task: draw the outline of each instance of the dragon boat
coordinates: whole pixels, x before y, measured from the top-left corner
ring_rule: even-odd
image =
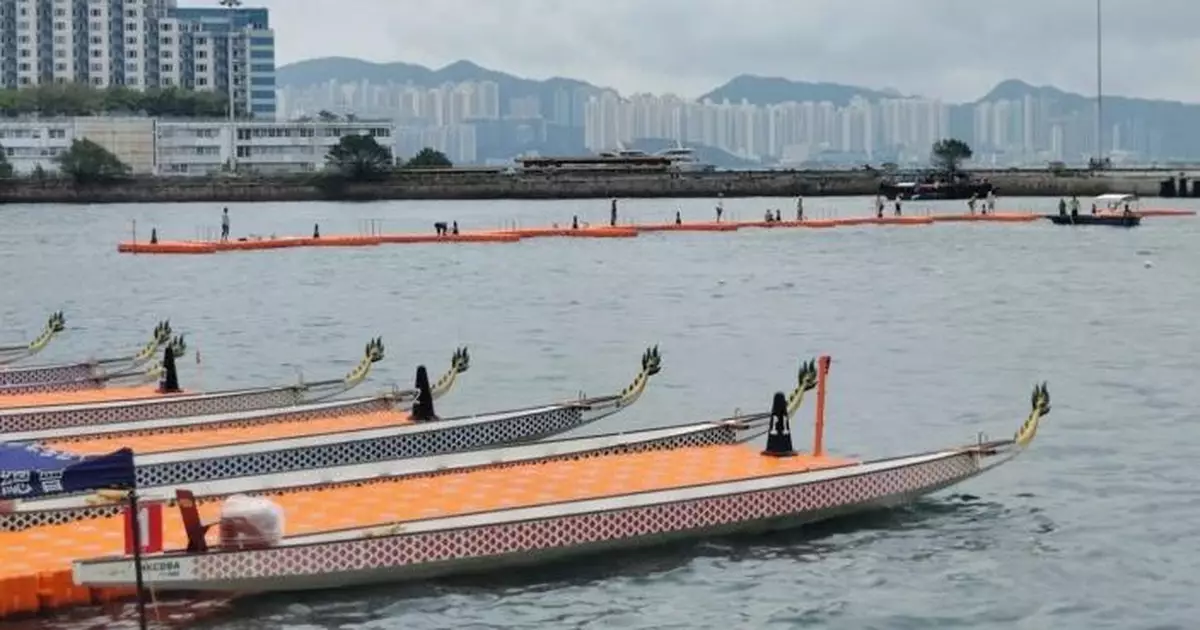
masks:
[[[141,443],[137,437],[115,438],[91,443],[82,449],[70,441],[40,443],[63,456],[102,455],[124,447],[134,449],[138,488],[143,496],[168,500],[180,485],[189,484],[205,501],[240,493],[276,493],[323,484],[370,480],[394,466],[405,466],[411,460],[503,444],[542,439],[590,424],[626,409],[642,396],[651,377],[661,371],[661,356],[656,346],[643,353],[639,373],[619,394],[587,398],[515,410],[443,419],[437,418],[431,401],[450,386],[440,384],[456,373],[454,367],[431,391],[420,367],[414,392],[418,402],[411,419],[391,416],[386,425],[297,437],[296,430],[276,431],[286,437],[224,445],[209,445],[147,453],[156,447]],[[100,495],[67,496],[14,503],[0,514],[0,531],[13,531],[43,525],[116,515],[122,507]],[[207,435],[178,434],[178,443],[206,442]],[[456,365],[466,370],[466,352],[456,353]],[[793,394],[796,407],[803,394]]]
[[[284,407],[325,400],[350,390],[367,378],[373,365],[384,358],[384,346],[381,338],[374,338],[366,344],[364,357],[344,378],[289,385],[241,389],[203,393],[181,393],[172,347],[168,346],[163,353],[163,377],[158,396],[100,402],[5,408],[0,410],[0,442],[8,439],[6,434],[51,429],[73,428],[76,433],[84,434],[84,428],[104,425],[248,411]]]
[[[150,339],[137,353],[128,356],[53,365],[20,367],[0,370],[0,396],[63,391],[73,391],[104,388],[108,384],[142,384],[157,381],[162,375],[163,368],[160,362],[147,370],[142,369],[156,358],[158,351],[169,344],[176,359],[185,354],[187,346],[183,334],[172,338],[172,330],[169,321],[161,321],[155,326]]]
[[[65,316],[61,310],[50,315],[42,332],[32,341],[25,344],[5,346],[0,346],[0,365],[8,365],[36,355],[42,351],[57,335],[65,330]]]
[[[336,588],[482,572],[597,553],[642,548],[673,541],[718,535],[763,533],[870,510],[894,507],[963,482],[1009,461],[1029,447],[1051,405],[1046,385],[1035,386],[1028,416],[1011,439],[984,440],[928,452],[861,461],[825,454],[823,444],[825,385],[829,359],[821,357],[813,445],[807,454],[794,450],[785,395],[775,393],[769,414],[696,425],[477,451],[412,462],[404,474],[379,477],[352,487],[328,488],[265,499],[246,497],[220,505],[198,506],[190,491],[175,493],[181,522],[164,535],[152,526],[144,544],[133,546],[142,559],[121,555],[74,561],[73,574],[76,585],[103,588],[143,585],[160,593],[197,592],[246,594]],[[185,549],[157,552],[150,544],[178,540],[182,528],[188,541]],[[766,449],[747,447],[741,437],[766,431]],[[68,533],[62,526],[40,538],[46,546]],[[17,543],[20,558],[40,550]],[[216,542],[205,534],[218,525]],[[290,534],[282,535],[284,513]]]

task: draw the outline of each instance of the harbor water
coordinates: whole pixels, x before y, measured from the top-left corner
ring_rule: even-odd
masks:
[[[1009,465],[907,508],[766,537],[721,539],[494,575],[357,590],[244,599],[217,607],[176,606],[162,615],[195,615],[174,627],[233,629],[819,628],[839,630],[1193,628],[1200,613],[1200,502],[1195,461],[1200,460],[1200,334],[1200,218],[1148,218],[1136,229],[1056,227],[1047,222],[646,234],[627,239],[535,239],[509,244],[388,245],[365,248],[308,248],[195,256],[118,255],[115,244],[131,237],[189,238],[219,232],[221,207],[196,205],[0,206],[0,345],[35,336],[50,311],[64,310],[68,329],[38,361],[104,356],[138,346],[160,318],[187,333],[190,351],[180,365],[184,388],[211,389],[341,376],[357,362],[368,339],[382,335],[388,354],[363,390],[410,385],[418,363],[439,374],[458,345],[470,346],[472,367],[436,411],[443,417],[613,392],[634,376],[644,348],[659,343],[664,367],[637,405],[585,431],[599,433],[703,420],[768,407],[773,393],[792,388],[800,360],[832,354],[825,445],[834,454],[863,457],[897,455],[1010,435],[1025,417],[1033,384],[1047,381],[1054,406],[1032,448]],[[434,221],[457,221],[462,230],[608,221],[608,201],[230,204],[232,234],[353,234],[372,230],[433,232]],[[711,220],[713,200],[633,200],[622,203],[620,221]],[[95,609],[0,624],[0,629],[133,627],[128,613]],[[759,219],[768,207],[794,217],[794,199],[728,199],[726,218]],[[805,200],[810,217],[871,214],[870,198]],[[909,202],[904,214],[965,212],[965,202]],[[1058,199],[999,200],[998,209],[1053,211]],[[800,446],[811,440],[811,402],[794,423]],[[1196,200],[1163,200],[1153,206],[1200,209]]]

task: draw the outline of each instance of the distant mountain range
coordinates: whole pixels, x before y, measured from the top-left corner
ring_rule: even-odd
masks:
[[[502,115],[509,114],[510,100],[535,97],[548,124],[571,128],[583,127],[583,102],[607,89],[578,79],[555,77],[544,80],[533,80],[481,67],[469,61],[458,61],[437,70],[403,62],[377,63],[345,57],[325,57],[281,66],[276,73],[279,87],[308,87],[331,81],[412,84],[425,87],[468,81],[495,81],[499,87]],[[1111,96],[1104,96],[1105,144],[1111,146],[1111,125],[1121,125],[1121,145],[1164,157],[1200,156],[1200,104]],[[698,100],[748,102],[759,106],[794,101],[829,101],[841,107],[857,96],[871,101],[906,97],[894,90],[880,90],[834,83],[795,81],[783,78],[741,75],[701,96]],[[1037,114],[1043,118],[1061,120],[1078,127],[1094,106],[1094,97],[1066,92],[1051,86],[1034,86],[1019,80],[1005,80],[974,102],[951,105],[950,130],[953,136],[971,139],[974,132],[974,106],[985,101],[1007,100],[1022,101],[1026,96],[1041,97],[1047,105]]]

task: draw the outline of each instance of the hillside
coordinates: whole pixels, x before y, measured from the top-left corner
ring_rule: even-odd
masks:
[[[550,124],[575,129],[583,127],[583,102],[606,89],[579,79],[557,77],[544,80],[534,80],[478,66],[470,61],[458,61],[437,70],[404,62],[378,63],[349,58],[334,57],[313,59],[279,67],[277,81],[281,87],[315,86],[330,81],[411,84],[431,88],[447,83],[489,80],[499,84],[501,115],[507,114],[512,99],[537,97],[542,115]],[[1104,102],[1105,136],[1117,125],[1121,130],[1121,146],[1137,148],[1149,156],[1178,157],[1200,156],[1200,105],[1172,101],[1106,96]],[[857,95],[870,101],[903,96],[895,91],[824,82],[796,81],[779,77],[740,75],[699,98],[764,105],[793,101],[828,101],[842,107]],[[959,137],[973,138],[975,107],[985,101],[1007,100],[1021,102],[1029,95],[1039,104],[1036,114],[1041,120],[1063,121],[1064,125],[1084,126],[1094,107],[1094,96],[1067,92],[1052,86],[1035,86],[1012,78],[1001,82],[974,102],[950,105],[950,134]]]

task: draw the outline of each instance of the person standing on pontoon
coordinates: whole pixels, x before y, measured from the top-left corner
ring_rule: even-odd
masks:
[[[719,224],[722,218],[724,210],[723,205],[723,193],[718,194],[719,199],[715,207],[716,220]]]
[[[796,207],[796,221],[804,221],[803,197],[801,196],[797,198]]]
[[[1077,196],[1073,195],[1070,202],[1070,214],[1074,217],[1078,216],[1080,207],[1080,203]]]
[[[882,218],[885,205],[883,198],[879,195],[877,195],[876,200],[876,204],[877,218]]]
[[[223,210],[221,228],[221,234],[220,241],[224,242],[228,241],[230,230],[230,219],[227,206]]]
[[[969,199],[967,203],[969,210],[969,214],[974,215],[976,209],[977,195],[973,193]]]
[[[902,205],[900,197],[898,196],[895,201],[894,206],[894,216],[898,217],[902,215]]]
[[[678,209],[675,214],[675,225],[681,225],[682,223],[681,217],[681,213]]]
[[[987,208],[989,214],[995,214],[995,208],[996,198],[993,190],[989,190],[987,194],[986,200],[986,204]]]
[[[610,216],[610,227],[616,227],[617,223],[617,199],[613,198],[611,201]]]

